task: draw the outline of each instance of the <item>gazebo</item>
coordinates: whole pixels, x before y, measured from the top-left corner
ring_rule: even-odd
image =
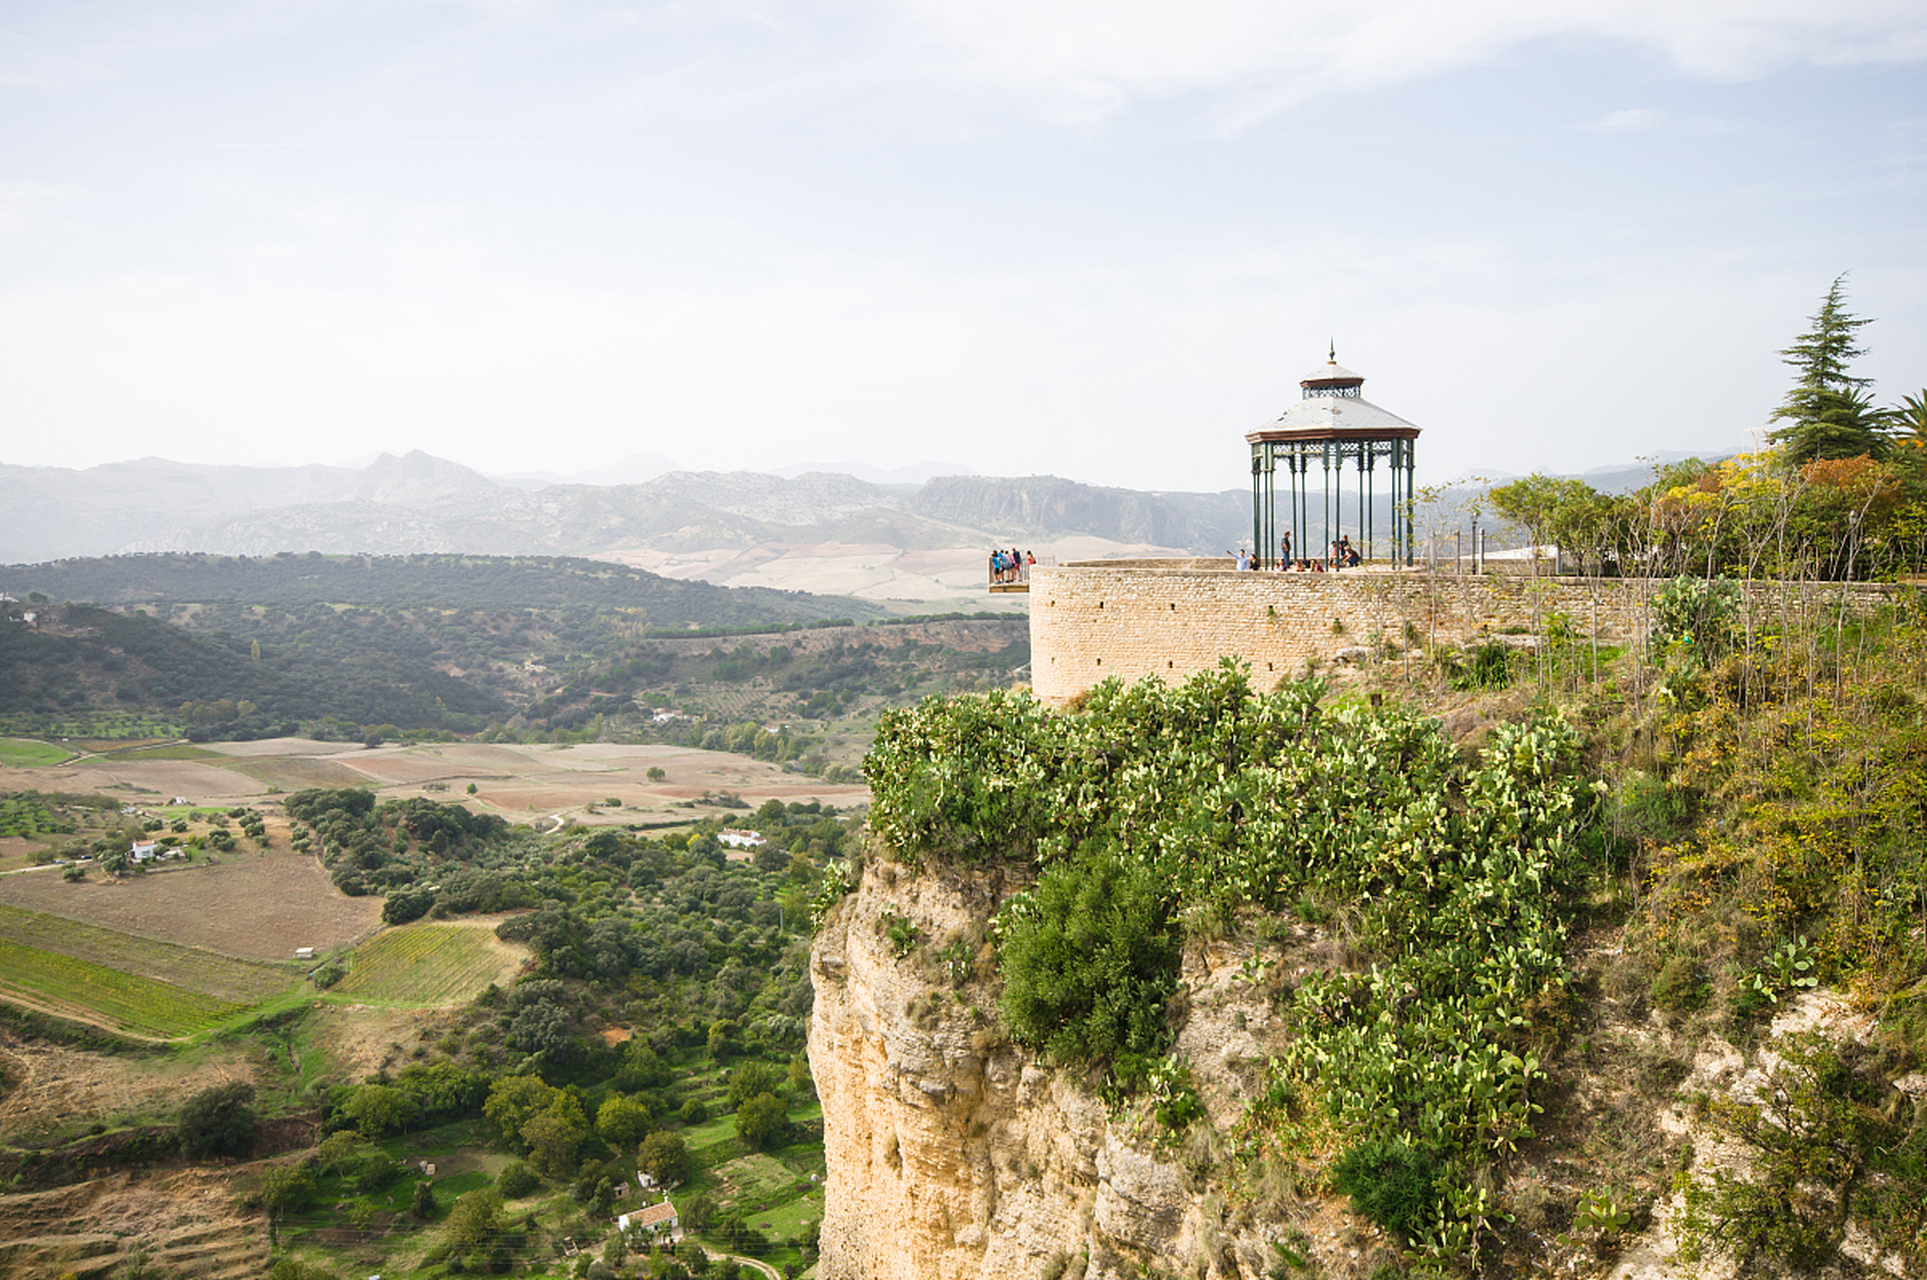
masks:
[[[1418,427],[1362,398],[1363,376],[1337,365],[1334,347],[1328,354],[1328,363],[1301,379],[1302,398],[1268,427],[1249,433],[1253,495],[1253,535],[1259,567],[1275,567],[1281,559],[1281,534],[1276,511],[1277,470],[1286,470],[1293,558],[1324,559],[1330,546],[1344,531],[1342,500],[1347,462],[1356,471],[1358,546],[1365,559],[1375,558],[1375,492],[1378,461],[1388,462],[1390,563],[1411,566],[1415,555],[1413,531],[1413,475]],[[1314,526],[1322,532],[1315,548],[1308,539]],[[1316,491],[1309,486],[1315,471],[1321,485]]]

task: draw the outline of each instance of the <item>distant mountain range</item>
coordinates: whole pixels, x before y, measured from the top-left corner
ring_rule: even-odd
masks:
[[[980,594],[983,557],[991,546],[1015,545],[1068,557],[1158,553],[1218,554],[1250,540],[1250,497],[1246,490],[1205,493],[1149,492],[1092,486],[1051,476],[1009,477],[933,473],[917,484],[893,478],[946,469],[928,462],[882,482],[841,473],[669,472],[636,484],[541,484],[527,477],[497,480],[454,462],[418,452],[382,456],[365,467],[312,466],[277,468],[185,464],[150,458],[80,470],[0,465],[0,563],[35,563],[59,558],[164,551],[260,556],[281,553],[564,555],[616,560],[668,576],[922,602]],[[1629,488],[1648,473],[1641,467],[1606,470],[1586,477],[1598,487]],[[655,460],[637,458],[611,469],[646,469]]]

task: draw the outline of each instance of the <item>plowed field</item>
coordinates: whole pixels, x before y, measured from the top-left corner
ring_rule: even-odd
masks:
[[[223,864],[159,872],[116,883],[65,883],[55,874],[0,875],[0,902],[149,938],[248,959],[286,960],[298,946],[325,950],[349,944],[378,926],[382,903],[378,897],[350,898],[338,892],[314,858],[289,852],[239,854]]]

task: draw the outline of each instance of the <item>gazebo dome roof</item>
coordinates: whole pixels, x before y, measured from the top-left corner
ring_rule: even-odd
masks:
[[[1365,376],[1338,365],[1334,358],[1310,372],[1301,381],[1301,387],[1308,390],[1343,387],[1356,387],[1362,385]]]

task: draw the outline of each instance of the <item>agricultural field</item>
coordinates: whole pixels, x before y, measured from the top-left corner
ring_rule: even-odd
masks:
[[[0,998],[128,1035],[152,1039],[179,1039],[206,1030],[290,989],[301,976],[291,968],[246,961],[14,907],[0,906]]]
[[[263,1001],[287,989],[302,974],[298,968],[239,959],[209,951],[132,935],[86,923],[9,906],[0,906],[0,980],[4,980],[17,947],[33,948],[117,970],[134,977],[187,989],[224,1001],[248,1004]]]
[[[34,739],[10,738],[0,738],[0,766],[11,767],[32,767],[58,764],[68,759],[73,753],[64,748]]]
[[[528,959],[527,949],[500,941],[493,932],[495,918],[482,918],[454,923],[418,922],[386,930],[354,949],[348,975],[331,991],[341,998],[360,1003],[440,1008],[466,1003],[492,983],[506,985]]]
[[[742,1213],[752,1226],[778,1240],[798,1234],[805,1219],[821,1220],[823,1214],[822,1163],[820,1150],[811,1148],[800,1161],[793,1153],[754,1153],[729,1160],[706,1171],[714,1180],[723,1201]],[[819,1183],[809,1182],[810,1173],[818,1174]]]
[[[150,811],[164,809],[177,797],[197,806],[224,808],[237,804],[269,809],[277,795],[311,787],[368,787],[384,798],[431,794],[518,822],[576,821],[587,825],[694,821],[712,809],[703,799],[731,792],[753,806],[773,797],[787,802],[815,800],[845,808],[868,801],[862,782],[833,783],[736,753],[664,744],[610,744],[419,743],[372,748],[303,738],[278,738],[245,742],[204,744],[162,743],[45,760],[0,756],[0,792],[98,793]]]
[[[352,898],[339,893],[315,858],[277,850],[271,853],[233,854],[218,864],[175,869],[120,881],[64,882],[59,875],[45,872],[0,876],[0,903],[75,920],[123,933],[252,960],[288,960],[297,946],[314,946],[319,952],[348,945],[378,927],[382,904],[378,897]]]
[[[247,1005],[126,973],[93,962],[21,944],[9,943],[0,964],[0,998],[78,1021],[104,1026],[111,1030],[148,1039],[180,1039],[211,1028],[241,1013]]]

